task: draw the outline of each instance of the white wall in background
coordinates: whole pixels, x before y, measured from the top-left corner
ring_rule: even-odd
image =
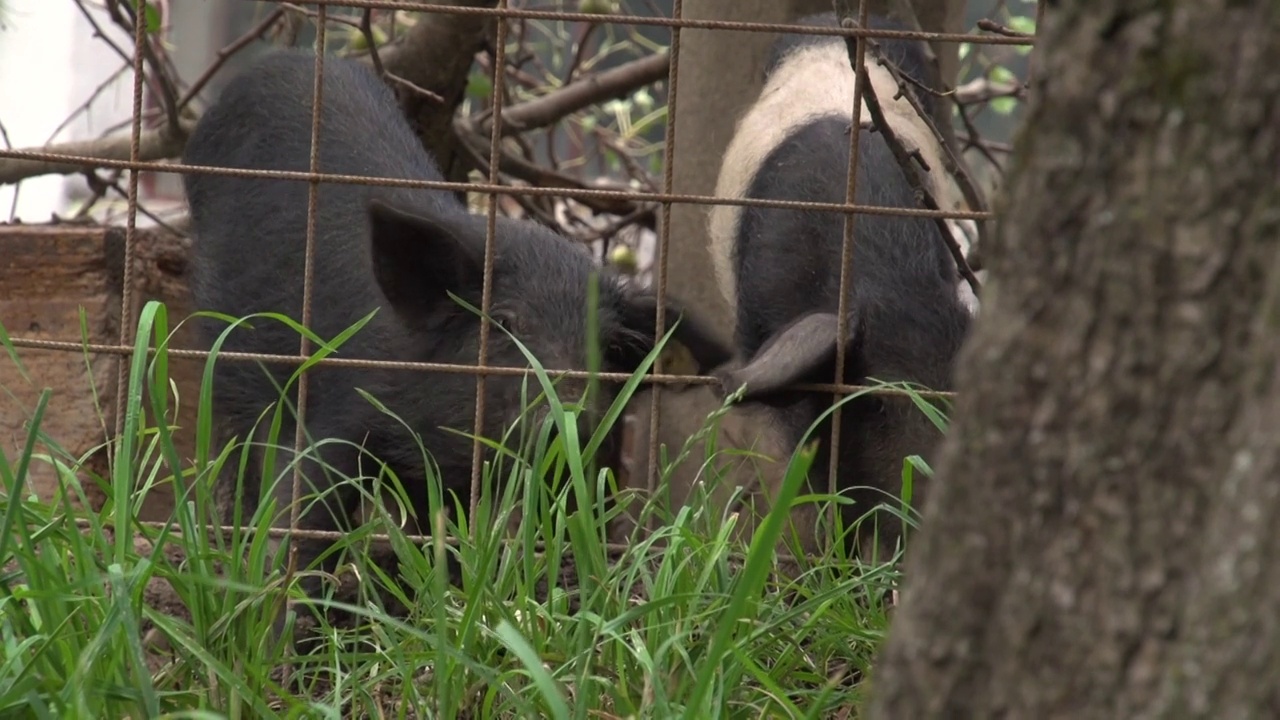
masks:
[[[49,141],[52,132],[125,62],[103,41],[92,36],[93,28],[70,0],[6,0],[5,28],[0,30],[0,119],[14,148],[38,147]],[[111,125],[131,117],[131,73],[127,70],[96,98],[86,113],[55,136],[55,143],[97,137]],[[44,176],[23,181],[19,186],[16,216],[28,222],[46,222],[53,212],[64,213],[71,207],[77,190],[83,191],[85,184],[80,177]],[[95,13],[95,20],[126,53],[132,45],[127,34],[110,23],[103,13]],[[0,222],[8,221],[15,191],[14,185],[0,186]]]

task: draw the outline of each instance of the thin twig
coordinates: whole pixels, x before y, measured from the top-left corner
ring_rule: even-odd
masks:
[[[148,218],[167,231],[178,237],[185,237],[187,234],[179,230],[155,214],[146,209],[140,201],[137,205],[137,210]],[[108,183],[111,189],[123,198],[128,199],[128,194],[126,190],[122,188],[117,180]]]
[[[985,78],[978,78],[956,88],[952,94],[957,104],[964,105],[975,104],[1003,97],[1012,97],[1018,99],[1025,99],[1026,93],[1025,85],[1018,82],[998,82]]]
[[[119,178],[123,174],[123,170],[113,170],[109,178],[101,177],[91,170],[85,173],[86,182],[93,195],[79,211],[69,219],[54,215],[55,222],[90,223],[94,222],[90,216],[92,208],[109,193],[113,192],[128,202],[128,191],[120,185]],[[154,222],[162,228],[176,236],[185,237],[186,233],[181,231],[146,208],[140,201],[137,205],[137,211]]]
[[[655,68],[666,68],[668,60],[665,55],[649,57],[573,83],[536,99],[504,108],[504,134],[510,130],[508,123],[515,122],[529,129],[551,125],[565,116],[606,98],[622,94],[651,82]],[[111,160],[128,160],[127,137],[108,136],[99,139],[72,142],[38,148],[41,152],[73,155]],[[176,134],[150,130],[143,133],[143,160],[152,161],[173,157],[180,153],[186,138],[194,126],[195,121],[183,116]],[[0,186],[44,174],[68,174],[84,170],[82,166],[30,160],[0,159]],[[504,162],[502,171],[530,182],[553,187],[585,188],[581,183],[562,176],[557,176],[524,161],[509,158],[511,165]],[[622,215],[634,211],[634,205],[611,200],[593,200],[597,210]],[[215,63],[220,66],[236,51],[248,45],[253,39],[248,33],[226,48]],[[183,99],[186,104],[209,78],[202,77],[203,82],[193,85]],[[253,29],[262,35],[274,24],[264,22]],[[443,101],[438,95],[414,86],[420,92]],[[393,82],[409,82],[389,73]]]
[[[993,144],[982,138],[973,120],[969,117],[968,108],[963,105],[958,105],[957,110],[967,133],[963,140],[966,149],[970,147],[976,148],[992,165],[1003,178],[1005,170],[992,153],[995,148]]]
[[[1030,33],[1020,32],[989,19],[984,18],[977,21],[976,26],[982,30],[1009,37],[1026,38],[1034,38],[1036,34]]]
[[[653,217],[656,213],[657,205],[651,204],[638,208],[631,213],[621,217],[602,228],[597,229],[593,228],[587,233],[576,237],[584,243],[588,243],[609,238],[629,226],[634,225],[645,227],[652,225]]]
[[[373,7],[366,7],[363,13],[360,28],[370,52],[370,58],[376,72],[380,77],[384,77],[386,72],[382,64],[373,33],[372,24]]]
[[[421,87],[402,77],[393,73],[387,71],[383,71],[383,78],[404,87],[412,92],[418,94],[435,102],[443,104],[444,100],[443,96]]]
[[[872,37],[867,37],[868,47],[873,51],[878,63],[891,74],[899,88],[899,95],[905,98],[917,114],[925,123],[940,148],[946,171],[955,181],[971,210],[979,212],[987,211],[987,204],[968,170],[956,155],[951,143],[947,142],[932,115],[924,109],[914,94],[905,90],[907,85],[937,98],[955,100],[955,91],[942,82],[943,91],[929,87],[923,82],[906,73],[881,53],[879,41]],[[898,11],[909,17],[915,30],[920,28],[909,3],[899,2]],[[987,221],[980,220],[976,222],[978,238],[974,244],[980,246],[988,235]],[[855,52],[856,38],[846,36],[846,44],[850,52]],[[936,59],[930,51],[930,43],[922,43],[927,56]]]
[[[863,86],[863,100],[871,115],[874,128],[881,133],[891,151],[903,169],[904,175],[926,208],[932,210],[942,210],[918,174],[918,167],[912,161],[913,154],[919,160],[918,153],[908,152],[886,119],[874,88],[864,69],[857,81]],[[936,217],[935,222],[962,275],[977,296],[980,292],[980,284],[944,218]],[[927,120],[927,116],[915,102],[913,94],[901,81],[901,74],[883,54],[875,41],[867,37],[867,49],[878,63],[888,68],[899,83],[900,92],[912,102],[919,115]],[[849,35],[845,40],[850,59],[856,72],[857,42],[855,37]],[[843,18],[841,24],[851,29],[857,23],[851,18]],[[860,122],[860,118],[854,117],[853,122]],[[945,146],[939,136],[939,144]]]
[[[51,143],[69,124],[82,114],[86,113],[99,96],[109,88],[114,82],[131,69],[131,64],[125,63],[100,83],[85,101],[70,113],[50,134],[44,144]]]
[[[356,28],[362,33],[365,41],[369,60],[377,74],[385,81],[389,81],[431,101],[442,104],[446,101],[440,94],[424,88],[404,77],[386,69],[373,33],[372,16],[373,8],[364,8],[360,22],[341,17],[327,16],[329,21]],[[282,2],[281,6],[314,20],[316,12],[289,2]]]
[[[981,137],[978,133],[966,134],[960,138],[968,146],[981,147],[993,153],[1010,154],[1013,152],[1013,146],[1008,143],[991,140]]]
[[[162,102],[170,131],[176,133],[179,129],[179,116],[177,104],[177,94],[172,79],[166,74],[149,35],[141,46],[144,60],[151,67],[153,78]],[[126,19],[120,12],[121,5],[118,0],[108,0],[107,7],[109,16],[122,28],[131,32],[137,27],[138,23],[134,8],[127,3],[123,7],[128,16]]]
[[[110,38],[94,16],[84,4],[82,0],[75,0],[76,6],[93,30],[93,37],[100,39],[120,57],[132,72],[133,66],[132,55],[124,51],[120,45]],[[149,81],[149,87],[163,98],[171,94],[172,88],[168,78],[157,63],[153,68],[153,77],[143,79]],[[123,19],[116,4],[117,0],[108,0],[106,8],[110,17],[133,38],[135,27]],[[132,124],[132,118],[121,123],[121,127]],[[172,111],[172,106],[165,105],[166,111]],[[67,119],[68,123],[76,114]],[[51,135],[49,142],[53,139]]]
[[[519,194],[512,194],[507,197],[514,201],[529,214],[547,227],[554,228],[558,225],[553,215],[533,201],[538,199]],[[474,164],[479,171],[487,175],[490,167],[488,158],[485,158],[478,148],[467,142],[460,143],[461,150]],[[486,199],[490,202],[499,202],[503,196],[491,196]]]
[[[571,189],[588,189],[587,185],[577,180],[505,153],[499,155],[499,171],[540,187],[551,187]],[[472,120],[460,115],[454,122],[454,129],[464,146],[468,146],[477,153],[482,154],[490,149],[488,141]],[[635,203],[628,201],[598,198],[581,198],[577,200],[594,211],[618,215],[625,215],[635,211],[636,207]]]
[[[111,187],[111,182],[99,177],[95,170],[87,170],[84,174],[87,185],[91,192],[91,196],[73,217],[73,222],[82,222],[89,218],[92,211],[97,205],[108,193]],[[117,180],[124,170],[112,169],[110,173],[113,179],[112,181]]]
[[[593,131],[597,139],[616,154],[622,164],[626,167],[631,178],[641,183],[647,192],[659,192],[659,188],[649,173],[639,164],[626,147],[606,133],[602,128],[596,127]]]
[[[587,47],[589,47],[589,41],[594,30],[599,26],[595,24],[587,24],[581,30],[572,60],[568,65],[563,80],[563,84],[568,85],[573,79],[575,74],[582,65]]]
[[[548,83],[540,79],[533,74],[523,70],[518,65],[508,64],[506,68],[506,74],[509,79],[514,79],[523,87],[533,90],[546,87]],[[493,74],[491,58],[487,51],[479,54],[477,60],[478,69],[489,75]],[[537,57],[531,55],[529,60],[536,61]]]
[[[192,84],[178,102],[178,109],[180,113],[191,102],[228,60],[246,47],[255,40],[263,36],[285,16],[285,9],[277,8],[270,13],[266,18],[236,40],[216,52],[214,60]]]
[[[122,47],[108,36],[91,12],[84,4],[83,0],[74,0],[78,9],[93,29],[93,37],[100,39],[122,59],[127,63],[132,63],[130,54],[124,51]]]
[[[577,80],[536,99],[503,108],[502,135],[512,134],[548,126],[581,109],[615,98],[624,96],[642,87],[664,79],[669,71],[669,54],[662,53],[635,60],[601,73]],[[484,121],[479,125],[482,131],[490,128],[490,122]]]
[[[925,110],[914,93],[907,91],[906,86],[910,81],[905,73],[884,55],[878,42],[872,38],[867,38],[869,48],[878,64],[885,68],[895,80],[899,88],[899,94],[904,97],[929,129],[939,148],[945,167],[942,169],[954,179],[971,210],[981,212],[987,211],[987,204],[968,170],[955,154],[951,145],[944,140],[930,113]],[[978,245],[982,244],[989,234],[986,227],[986,222],[981,220],[976,222],[978,230]],[[943,95],[951,95],[953,91],[947,90]]]
[[[308,19],[317,20],[319,13],[315,10],[311,10],[293,2],[286,2],[282,1],[277,3],[279,6]],[[337,15],[326,14],[326,21],[332,23],[358,30],[363,30],[363,22]],[[370,44],[370,51],[374,47]]]

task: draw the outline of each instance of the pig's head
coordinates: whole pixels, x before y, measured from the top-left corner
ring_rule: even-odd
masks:
[[[494,247],[489,318],[502,327],[489,327],[486,364],[524,368],[530,364],[512,338],[518,339],[546,370],[587,370],[593,354],[601,372],[634,373],[654,347],[656,299],[652,293],[624,283],[621,277],[595,264],[585,248],[536,223],[498,217]],[[382,199],[369,205],[372,264],[376,280],[397,317],[423,345],[419,355],[432,361],[474,365],[480,345],[480,316],[451,299],[450,293],[481,309],[484,278],[486,217],[446,211],[430,216]],[[535,376],[489,375],[486,381],[486,436],[497,440],[522,416],[522,385],[530,401],[542,392]],[[703,373],[727,360],[730,352],[694,317],[668,302],[665,329],[675,328],[672,339],[687,349]],[[470,432],[475,410],[475,379],[458,373],[455,382],[438,382],[433,402],[451,414],[441,424]],[[558,377],[552,372],[560,402],[582,406],[580,431],[592,432],[591,417],[609,406],[621,384],[600,382],[590,407],[581,405],[588,385],[587,379]],[[594,322],[588,322],[593,277],[595,281]],[[542,420],[546,403],[524,417]]]
[[[839,459],[835,489],[852,497],[854,506],[842,506],[847,525],[883,502],[891,503],[900,495],[903,461],[910,455],[928,456],[942,437],[938,427],[905,395],[862,394],[843,405],[839,445]],[[743,400],[773,405],[788,419],[794,441],[800,441],[811,423],[832,406],[831,394],[794,389],[798,383],[832,383],[835,373],[838,315],[826,311],[802,316],[773,335],[753,357],[727,364],[715,370],[725,394],[745,385]],[[851,312],[844,366],[844,383],[867,384],[870,378],[891,382],[909,381],[930,390],[950,390],[954,359],[968,326],[969,314],[957,304],[934,313],[923,313],[913,318],[879,312],[874,308]],[[817,492],[824,492],[830,454],[830,415],[807,439],[821,442],[809,474]],[[877,514],[875,522],[866,519],[857,535],[864,550],[877,523],[879,540],[891,546],[902,531],[899,522],[888,514]]]

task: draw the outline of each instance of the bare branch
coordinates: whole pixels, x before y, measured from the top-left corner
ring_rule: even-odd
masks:
[[[373,7],[366,7],[363,12],[360,28],[370,53],[370,59],[376,72],[380,77],[384,77],[386,73],[381,61],[374,34],[372,25]]]
[[[105,197],[110,189],[109,181],[99,176],[96,170],[88,170],[84,174],[91,196],[87,199],[70,219],[71,222],[92,222],[92,211]],[[107,174],[111,180],[118,180],[124,171],[117,169],[111,169]]]
[[[502,135],[508,135],[548,126],[581,109],[607,100],[625,96],[641,87],[665,79],[669,70],[669,54],[665,52],[638,59],[604,72],[574,81],[539,98],[504,108],[502,115]],[[493,122],[488,119],[480,123],[480,130],[487,133]]]
[[[982,30],[1009,37],[1026,38],[1035,38],[1035,34],[1018,31],[991,20],[985,18],[977,21],[977,27]]]
[[[638,163],[629,150],[620,139],[611,138],[603,129],[597,126],[592,132],[600,143],[615,153],[619,160],[626,169],[630,177],[641,184],[645,191],[653,193],[661,192],[653,177]]]
[[[971,147],[976,148],[986,159],[1000,176],[1002,180],[1004,176],[1004,168],[992,152],[999,149],[996,144],[982,138],[978,129],[969,115],[969,108],[962,104],[957,104],[958,113],[965,127],[966,133],[962,140],[965,144],[964,149]],[[968,258],[972,268],[976,271],[982,269],[980,261],[974,257],[977,253],[972,247]]]
[[[86,179],[90,188],[95,194],[94,202],[104,196],[110,191],[115,193],[123,200],[128,201],[130,195],[121,185],[118,178],[120,173],[114,173],[112,178],[108,179],[99,177],[95,172],[91,171],[86,174]],[[183,232],[149,210],[143,203],[139,202],[137,206],[137,211],[161,227],[179,237],[186,236]],[[89,216],[87,205],[86,210],[76,215],[75,220],[86,220]]]
[[[130,54],[124,51],[122,47],[107,35],[88,8],[84,5],[83,0],[76,0],[75,5],[84,18],[90,25],[93,30],[93,37],[101,40],[118,55],[125,64],[131,66],[132,62],[132,58]]]
[[[404,78],[384,70],[382,75],[383,79],[404,87],[414,93],[438,103],[444,103],[444,98],[438,94],[419,86]]]
[[[608,71],[575,81],[536,99],[504,107],[503,113],[502,134],[506,136],[549,126],[578,110],[611,98],[623,96],[643,86],[666,78],[669,66],[668,53],[660,53],[630,62]],[[587,186],[577,180],[504,152],[500,156],[499,171],[540,187],[559,187],[584,190]],[[488,138],[492,130],[492,117],[477,120],[460,117],[454,121],[454,129],[474,162],[478,156],[487,157],[490,147]],[[631,202],[591,198],[578,200],[594,211],[626,216],[642,216],[641,209]]]
[[[146,33],[141,48],[144,60],[151,69],[154,81],[164,107],[169,129],[176,132],[179,126],[179,117],[176,91],[173,80],[165,71],[151,36]],[[107,5],[108,15],[118,26],[131,33],[136,29],[139,18],[133,7],[126,3],[123,7],[125,15],[121,13],[121,4],[116,0],[108,0]]]
[[[283,21],[269,37],[277,44],[292,48],[297,43],[297,39],[305,19],[305,12],[295,6],[287,9]]]
[[[499,161],[499,171],[537,186],[573,189],[589,189],[582,182],[503,152]],[[488,134],[482,132],[471,119],[459,116],[454,122],[455,130],[469,154],[474,158],[479,156],[484,162],[476,161],[487,170],[488,163],[487,159],[490,146]],[[619,215],[629,215],[636,211],[636,205],[629,201],[606,198],[576,198],[577,201],[595,211]]]
[[[932,210],[942,210],[929,190],[927,184],[919,177],[918,168],[912,160],[914,154],[919,161],[918,153],[908,152],[886,119],[873,85],[864,68],[857,79],[863,90],[863,100],[869,111],[875,131],[880,132],[903,170],[904,175],[926,208]],[[955,261],[959,272],[969,284],[976,296],[980,294],[980,285],[944,218],[934,217],[934,221]],[[903,95],[911,101],[918,114],[927,121],[928,117],[916,103],[913,93],[903,84],[902,75],[880,51],[877,43],[869,37],[864,39],[867,43],[867,50],[879,64],[891,70],[898,83]],[[856,68],[857,46],[855,37],[849,35],[845,40],[851,63]],[[847,28],[857,27],[857,20],[846,15],[840,19],[841,25]],[[938,136],[939,143],[945,147],[945,143]],[[855,116],[852,121],[860,122],[859,118]]]
[[[105,79],[99,83],[89,97],[76,108],[50,133],[45,142],[46,144],[50,143],[69,125],[78,117],[86,113],[96,100],[114,84],[120,77],[132,71],[131,63],[126,61]]]
[[[941,149],[941,156],[945,166],[944,170],[955,180],[968,205],[973,211],[984,212],[989,208],[966,166],[957,155],[953,144],[945,141],[937,126],[930,115],[920,104],[916,96],[906,88],[907,76],[881,52],[879,44],[873,39],[867,37],[869,49],[873,54],[877,62],[893,76],[899,88],[899,92],[908,102],[931,130]],[[978,235],[977,245],[981,246],[988,236],[987,221],[980,219],[977,223]]]
[[[230,58],[275,26],[285,14],[285,9],[276,9],[242,36],[218,51],[214,60],[176,103],[180,114],[217,72]],[[129,160],[129,137],[125,135],[113,135],[100,138],[34,148],[24,148],[23,151],[71,155],[109,160]],[[141,135],[140,161],[152,161],[167,159],[180,154],[195,123],[194,119],[184,116],[179,121],[175,130],[167,125],[160,130],[144,130]],[[0,158],[0,185],[15,183],[33,177],[50,174],[73,174],[87,170],[86,166],[18,158]]]
[[[130,136],[125,133],[104,138],[70,142],[25,150],[52,154],[69,155],[114,161],[130,161]],[[140,138],[139,161],[149,162],[170,158],[180,153],[196,122],[187,118],[179,120],[178,133],[172,132],[167,125],[157,129],[143,131]],[[51,174],[67,175],[82,172],[92,167],[88,165],[11,157],[0,160],[0,185],[15,183],[33,177]]]
[[[971,209],[980,212],[988,210],[987,203],[963,160],[957,153],[958,140],[951,124],[945,101],[956,102],[954,91],[937,72],[942,91],[937,90],[903,72],[880,52],[880,45],[873,37],[865,37],[869,47],[880,65],[890,72],[899,86],[899,94],[905,98],[929,128],[942,149],[942,156],[947,171],[955,180]],[[895,15],[911,29],[918,31],[923,30],[910,2],[894,0]],[[905,91],[907,84],[944,101],[937,106],[935,114],[927,112],[913,93]],[[988,221],[980,220],[976,221],[978,238],[975,245],[981,246],[989,234]],[[936,56],[932,51],[931,43],[925,42],[923,46],[926,55],[935,71],[939,70]],[[843,11],[837,0],[837,16],[842,19],[847,18],[856,26],[851,7]],[[856,38],[847,36],[846,43],[850,53],[856,52]],[[963,112],[963,107],[958,104],[957,109]]]
[[[458,136],[469,146],[467,156],[474,161],[475,152],[487,157],[491,120],[453,122],[447,97],[459,100],[472,56],[453,57],[449,63],[437,62],[447,54],[462,52],[458,44],[467,41],[454,33],[456,21],[468,17],[423,13],[415,26],[398,41],[379,48],[383,74],[387,81],[411,90],[411,95],[430,102],[432,113],[450,119],[449,134]],[[636,89],[666,78],[670,59],[665,53],[646,57],[593,76],[581,78],[536,99],[503,108],[503,136],[549,126],[576,111],[610,98],[624,96]],[[183,115],[175,131],[167,126],[162,130],[143,130],[139,158],[147,162],[179,156],[195,123],[189,105],[227,60],[256,39],[265,35],[291,15],[288,4],[271,12],[253,28],[218,52],[215,60],[175,103]],[[127,133],[93,139],[23,149],[27,151],[118,161],[129,159],[129,141]],[[10,157],[0,159],[0,186],[40,175],[80,173],[90,168],[80,164]],[[584,188],[582,182],[505,153],[498,168],[507,175],[544,187]],[[639,211],[634,203],[594,199],[584,203],[594,211],[631,216]],[[488,5],[486,0],[457,0],[440,4]],[[365,61],[377,65],[370,52],[357,53]],[[478,43],[484,36],[475,31],[470,37]],[[363,32],[372,32],[367,22],[361,22]],[[427,108],[418,110],[420,125]],[[438,94],[433,88],[446,89],[449,95]],[[403,101],[414,107],[413,97]],[[470,29],[480,26],[471,21]]]
[[[614,221],[598,229],[589,229],[585,234],[579,235],[577,239],[584,243],[588,243],[609,238],[631,225],[637,225],[647,227],[651,227],[653,223],[653,216],[656,211],[656,205],[650,204],[639,208],[633,212]]]
[[[468,75],[476,54],[484,45],[491,21],[488,17],[424,12],[415,14],[417,21],[398,41],[378,47],[378,52],[384,71],[403,81],[397,84],[414,89],[401,97],[402,107],[425,147],[432,153],[446,178],[456,180],[465,179],[464,169],[459,165],[457,142],[452,123],[452,115],[464,96]],[[439,0],[434,4],[443,6],[494,7],[497,0]],[[356,55],[373,65],[368,50]]]
[[[956,88],[953,95],[956,102],[962,105],[975,104],[1003,97],[1009,97],[1024,99],[1026,95],[1026,88],[1022,83],[1012,82],[998,82],[983,78],[978,78]]]
[[[178,102],[179,111],[183,110],[199,93],[230,58],[249,45],[252,41],[261,37],[277,24],[285,16],[285,9],[277,8],[259,23],[239,38],[218,51],[213,62],[209,66],[192,84]]]

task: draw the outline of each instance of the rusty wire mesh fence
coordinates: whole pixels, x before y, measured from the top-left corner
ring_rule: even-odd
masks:
[[[653,283],[659,300],[656,308],[657,342],[671,325],[666,308],[672,206],[676,204],[750,206],[841,213],[846,216],[841,275],[842,289],[849,280],[853,244],[857,242],[856,214],[904,215],[937,219],[988,221],[994,216],[989,211],[957,211],[923,207],[912,209],[854,204],[857,174],[849,172],[844,204],[715,197],[680,193],[673,181],[673,158],[682,151],[675,129],[680,107],[699,100],[679,95],[681,31],[691,29],[773,33],[788,32],[863,38],[892,38],[1007,45],[1033,45],[1034,37],[1011,30],[954,34],[824,27],[684,18],[682,0],[675,0],[672,16],[609,15],[516,7],[503,0],[494,7],[442,6],[424,2],[394,2],[386,0],[312,0],[307,11],[314,24],[318,47],[324,47],[334,9],[357,9],[366,12],[373,10],[484,16],[496,19],[496,31],[490,77],[489,141],[486,182],[417,181],[321,173],[316,163],[326,54],[316,53],[310,172],[272,172],[189,165],[145,159],[144,81],[154,68],[148,13],[133,10],[129,3],[108,3],[129,16],[133,26],[132,71],[132,113],[127,160],[30,150],[0,150],[0,159],[127,171],[122,318],[118,344],[87,344],[76,338],[54,341],[11,336],[14,347],[108,354],[120,357],[115,411],[117,428],[123,425],[129,357],[133,354],[136,325],[133,271],[138,235],[140,173],[202,173],[308,181],[310,198],[302,325],[310,326],[315,204],[321,183],[343,183],[467,192],[487,195],[486,269],[481,311],[490,311],[492,259],[500,196],[569,198],[582,202],[613,202],[656,206],[658,215]],[[671,29],[668,67],[664,79],[667,91],[667,117],[660,189],[641,191],[515,185],[503,182],[501,148],[506,133],[504,108],[507,50],[513,23],[530,20],[666,27]],[[488,339],[493,331],[486,321],[481,326],[480,352],[475,364],[460,365],[325,358],[320,365],[410,370],[475,375],[477,386],[474,432],[480,435],[486,411],[484,385],[488,376],[526,374],[528,369],[488,364]],[[803,385],[814,392],[842,394],[861,390],[865,387],[844,383],[842,362],[847,332],[847,293],[841,292],[836,383]],[[220,352],[222,362],[261,362],[301,365],[314,348],[304,335],[294,356]],[[283,3],[244,36],[218,54],[222,60],[250,43],[299,6]],[[293,502],[289,528],[272,528],[273,537],[337,539],[339,532],[297,529],[300,502]],[[657,367],[643,382],[656,386],[714,383],[713,377],[670,374]],[[295,451],[302,452],[307,408],[307,373],[301,374],[297,391]],[[655,391],[648,452],[651,484],[657,472],[659,407],[663,393]],[[480,490],[482,444],[473,442],[470,502],[473,512]],[[208,82],[216,66],[170,102],[184,108]],[[869,63],[867,42],[857,42],[851,49],[851,62],[859,71]],[[170,347],[167,352],[175,357],[205,360],[208,350]],[[850,131],[851,171],[856,161],[861,123],[853,122]],[[585,379],[587,372],[547,367],[549,374]],[[869,1],[851,2],[854,15],[866,22]],[[300,496],[301,467],[293,475],[293,498]],[[863,82],[855,86],[855,108],[865,101]],[[832,453],[830,478],[835,483],[837,454]],[[630,376],[616,373],[601,377],[622,382]],[[926,396],[951,397],[952,392],[927,392]],[[838,412],[831,432],[840,433]],[[700,242],[701,238],[683,238],[679,242]]]

